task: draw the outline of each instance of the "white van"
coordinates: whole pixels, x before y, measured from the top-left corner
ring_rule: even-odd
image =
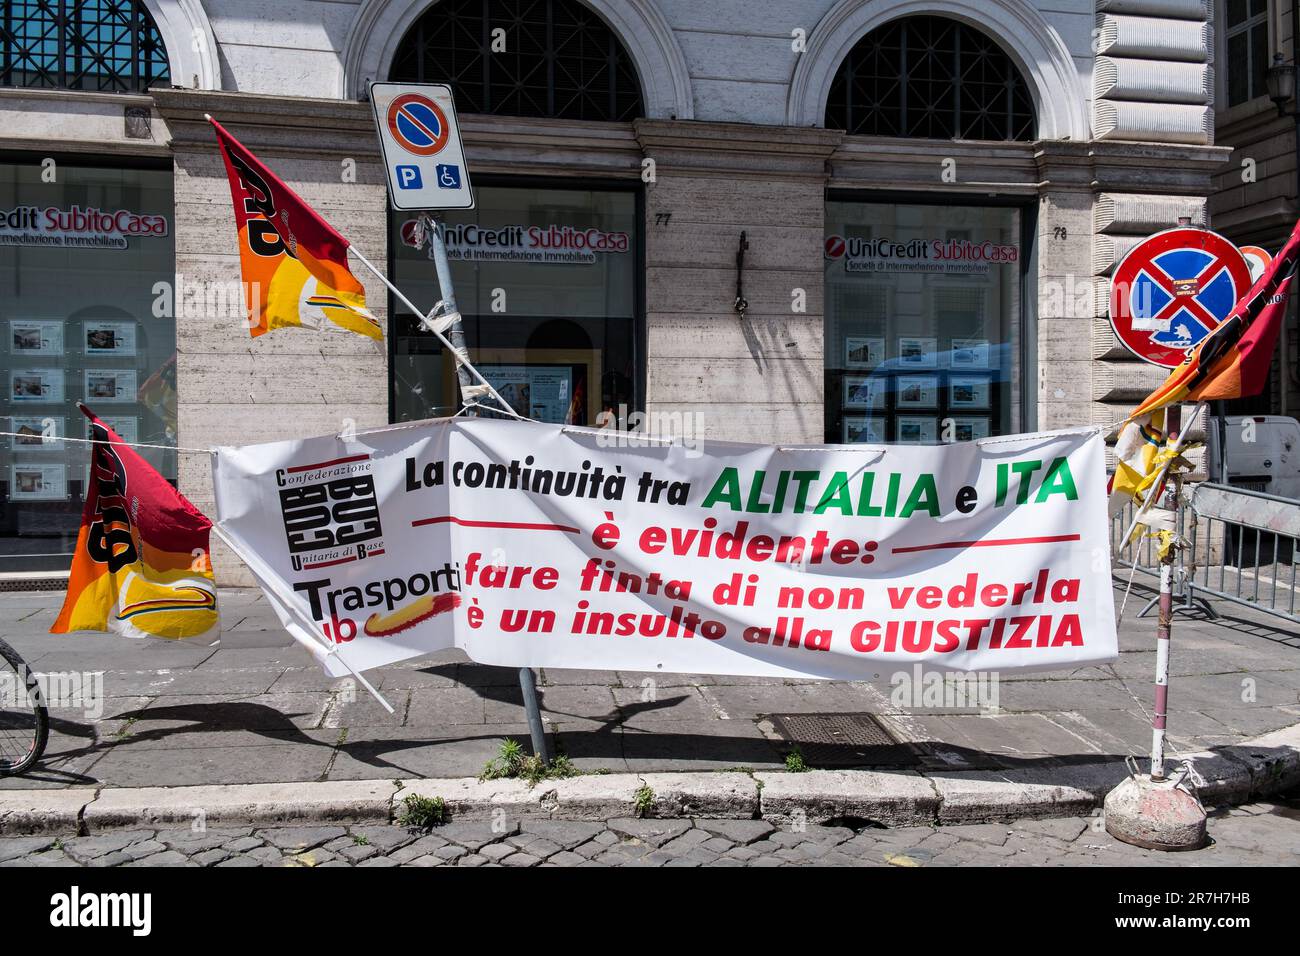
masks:
[[[1207,431],[1208,470],[1212,480],[1285,498],[1300,499],[1300,421],[1286,416],[1264,415],[1260,416],[1226,416],[1222,423],[1217,417],[1210,419]],[[1220,469],[1220,433],[1226,435],[1226,475]]]

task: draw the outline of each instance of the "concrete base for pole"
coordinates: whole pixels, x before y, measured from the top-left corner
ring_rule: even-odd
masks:
[[[1146,774],[1127,778],[1107,794],[1103,805],[1106,831],[1120,841],[1143,848],[1170,851],[1195,850],[1207,844],[1206,811],[1196,796],[1169,779],[1154,781]]]

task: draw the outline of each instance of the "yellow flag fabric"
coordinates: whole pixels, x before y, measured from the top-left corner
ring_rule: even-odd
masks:
[[[305,325],[325,327],[327,323],[375,339],[383,339],[381,323],[367,308],[364,288],[350,270],[347,257],[348,242],[250,152],[212,119],[230,182],[239,241],[242,277],[246,288],[250,333],[255,337],[279,327]]]
[[[65,633],[82,630],[109,631],[134,637],[188,638],[205,636],[218,630],[217,594],[211,567],[209,541],[211,522],[113,431],[83,406],[92,429],[91,464],[81,528],[75,549],[65,601],[51,633]]]
[[[1123,426],[1115,447],[1116,467],[1111,486],[1110,510],[1112,515],[1117,514],[1129,501],[1136,501],[1140,506],[1145,500],[1145,492],[1154,481],[1161,467],[1175,452],[1168,446],[1165,431],[1165,411],[1161,409],[1129,421]]]

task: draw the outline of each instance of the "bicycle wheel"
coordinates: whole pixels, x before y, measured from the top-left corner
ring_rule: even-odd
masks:
[[[0,641],[0,776],[18,775],[25,772],[33,766],[43,753],[48,739],[48,715],[35,677],[19,654],[4,641]]]

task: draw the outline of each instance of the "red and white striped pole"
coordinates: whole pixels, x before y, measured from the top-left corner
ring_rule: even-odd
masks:
[[[1152,719],[1151,781],[1162,781],[1165,777],[1165,745],[1168,697],[1170,644],[1173,609],[1173,576],[1177,547],[1170,547],[1160,563],[1155,689],[1155,707]],[[1163,507],[1171,513],[1173,528],[1177,531],[1181,477],[1172,468],[1162,487]],[[1179,443],[1181,427],[1181,406],[1175,404],[1166,409],[1166,447],[1176,447]]]

